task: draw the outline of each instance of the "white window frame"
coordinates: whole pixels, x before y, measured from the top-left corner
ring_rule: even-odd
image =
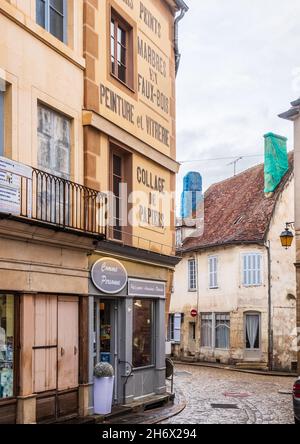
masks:
[[[218,279],[218,256],[209,256],[208,258],[209,278],[209,289],[217,289],[219,288]]]
[[[68,9],[67,4],[68,6],[68,0],[63,0],[63,38],[62,42],[66,44],[67,44],[68,37],[67,39],[68,18]],[[58,38],[51,32],[50,27],[50,8],[53,7],[50,2],[52,1],[50,0],[43,0],[45,3],[45,27],[41,26],[52,35],[56,38]],[[37,7],[36,10],[36,22],[38,23],[37,11]],[[59,37],[58,40],[60,40]]]
[[[193,292],[197,291],[197,284],[198,286],[197,277],[197,262],[195,258],[192,258],[188,260],[188,290],[189,292]],[[191,268],[191,264],[193,264],[193,271]],[[191,274],[192,273],[194,274],[193,278]]]
[[[200,315],[201,326],[200,329],[200,347],[204,349],[215,350],[226,350],[226,351],[230,350],[231,346],[230,338],[231,328],[231,313],[229,312],[201,312]],[[216,345],[216,327],[217,329],[216,320],[217,316],[224,316],[229,317],[229,348],[217,348]],[[202,345],[202,316],[211,316],[211,346],[208,346]]]
[[[258,287],[263,285],[263,254],[256,252],[246,253],[242,254],[242,285],[245,287]]]
[[[171,313],[169,314],[168,325],[168,340],[173,343],[180,343],[181,341],[181,332],[182,314],[180,313]]]

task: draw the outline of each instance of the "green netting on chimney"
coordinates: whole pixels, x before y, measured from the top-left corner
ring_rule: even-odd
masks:
[[[275,191],[281,180],[288,170],[289,166],[288,164],[287,145],[287,139],[283,137],[271,133],[265,135],[265,164],[264,168],[265,172],[265,193],[270,193]]]

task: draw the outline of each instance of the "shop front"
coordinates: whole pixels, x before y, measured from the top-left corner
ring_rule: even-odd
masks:
[[[119,405],[129,404],[134,401],[141,400],[145,397],[166,393],[165,376],[165,306],[168,275],[168,269],[156,264],[144,263],[132,257],[124,256],[115,256],[104,252],[92,256],[90,260],[91,273],[90,286],[90,381],[91,385],[89,405],[90,413],[93,413],[93,370],[96,363],[101,362],[108,362],[114,367],[115,375],[114,404]]]

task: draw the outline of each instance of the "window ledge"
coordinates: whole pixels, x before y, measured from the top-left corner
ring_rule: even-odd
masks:
[[[197,289],[188,289],[188,292],[191,293],[196,293],[197,291]]]
[[[14,6],[5,1],[0,0],[0,12],[28,32],[52,49],[67,59],[75,65],[84,71],[86,64],[84,58],[80,56],[73,50],[40,26],[34,21],[30,17],[26,16],[23,12],[19,10]]]

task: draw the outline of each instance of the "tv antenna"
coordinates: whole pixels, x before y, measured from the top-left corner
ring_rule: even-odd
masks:
[[[233,161],[228,164],[227,166],[229,166],[233,165],[234,169],[234,176],[236,176],[237,165],[239,161],[243,159],[243,157],[239,157],[237,158]]]

